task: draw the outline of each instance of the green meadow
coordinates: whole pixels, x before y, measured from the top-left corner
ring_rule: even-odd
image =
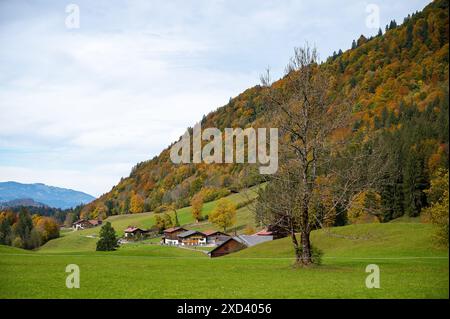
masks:
[[[95,252],[95,238],[82,237],[98,231],[94,230],[66,233],[62,238],[51,241],[39,250],[32,252],[0,245],[0,298],[449,298],[448,250],[435,245],[433,240],[434,226],[419,223],[414,220],[399,220],[394,223],[353,225],[316,231],[312,235],[313,244],[324,252],[321,265],[306,269],[293,269],[292,249],[288,237],[258,245],[224,257],[211,259],[203,252],[171,247],[161,246],[150,241],[122,245],[116,252]],[[68,289],[65,285],[66,275],[65,269],[68,264],[77,264],[80,268],[80,289]],[[365,285],[366,274],[365,269],[368,264],[377,264],[380,270],[380,289],[368,289]],[[111,217],[115,226],[125,226],[131,221],[150,219],[150,214]]]

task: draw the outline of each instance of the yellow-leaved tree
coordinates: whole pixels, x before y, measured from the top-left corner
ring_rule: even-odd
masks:
[[[196,222],[200,222],[198,221],[201,220],[202,216],[202,210],[204,201],[202,192],[199,192],[193,196],[191,200],[192,211],[192,215]]]
[[[431,181],[431,186],[426,192],[431,203],[431,206],[423,210],[422,215],[422,221],[429,221],[437,226],[436,239],[443,244],[448,245],[449,235],[449,175],[448,170],[439,169]]]
[[[91,217],[100,220],[102,220],[107,218],[107,214],[108,208],[104,203],[100,203],[98,204],[97,204],[94,210],[91,214]]]
[[[379,222],[378,216],[381,216],[381,197],[378,193],[368,190],[370,191],[365,191],[358,194],[352,199],[351,204],[349,208],[347,213],[348,219],[352,224],[364,223]]]
[[[58,224],[56,220],[50,217],[45,217],[43,216],[34,220],[35,224],[35,227],[41,236],[43,242],[47,242],[48,240],[53,239],[59,237],[59,229]]]
[[[134,193],[131,197],[130,204],[130,212],[134,214],[138,213],[142,213],[144,209],[144,201],[142,197],[138,194]]]
[[[236,221],[236,205],[232,202],[225,198],[223,198],[218,201],[216,206],[212,213],[209,216],[209,221],[214,224],[219,228],[226,232],[227,228],[233,225]]]

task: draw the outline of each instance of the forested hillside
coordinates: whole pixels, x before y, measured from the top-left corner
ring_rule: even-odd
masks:
[[[333,98],[333,104],[346,103],[351,97],[353,113],[349,131],[339,133],[345,138],[380,139],[390,151],[389,169],[386,173],[386,183],[377,189],[383,212],[382,219],[387,220],[404,215],[417,216],[423,208],[430,204],[427,191],[433,178],[440,168],[448,169],[448,78],[449,55],[448,0],[439,0],[430,4],[423,10],[405,18],[401,25],[394,21],[375,37],[369,38],[362,36],[354,42],[350,50],[336,53],[319,66],[330,74],[332,85],[329,93]],[[130,176],[121,180],[113,189],[85,207],[81,214],[86,217],[101,218],[112,215],[150,211],[171,204],[181,207],[189,205],[190,199],[200,191],[204,194],[205,201],[217,199],[245,186],[257,184],[260,180],[251,173],[253,167],[243,164],[172,164],[169,157],[169,147],[153,159],[137,164],[132,170]],[[201,121],[203,128],[210,127],[225,128],[270,127],[271,120],[267,114],[264,91],[268,88],[256,86],[229,100],[228,104],[205,116]],[[283,90],[286,86],[287,77],[272,84],[273,88]]]

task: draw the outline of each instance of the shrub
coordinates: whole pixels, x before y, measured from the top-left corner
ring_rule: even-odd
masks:
[[[23,242],[21,238],[20,237],[16,237],[12,242],[12,246],[18,248],[23,248]]]
[[[431,187],[426,191],[432,202],[431,206],[422,211],[422,221],[428,221],[436,225],[437,229],[435,237],[438,242],[448,246],[449,234],[449,176],[448,171],[439,170],[431,182]]]

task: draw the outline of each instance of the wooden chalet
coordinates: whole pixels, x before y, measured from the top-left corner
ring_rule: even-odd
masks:
[[[124,237],[127,238],[135,238],[140,236],[144,236],[149,232],[146,230],[144,230],[140,228],[132,226],[129,226],[128,228],[124,230]]]
[[[82,219],[77,221],[72,224],[72,228],[75,230],[81,230],[98,226],[102,224],[102,221],[100,220],[90,220]]]
[[[207,241],[207,237],[204,233],[197,231],[193,230],[189,230],[178,234],[179,243],[182,245],[189,245],[187,246],[196,245],[206,245]]]
[[[209,231],[202,232],[206,235],[207,244],[215,245],[220,243],[231,237],[230,235],[220,231],[207,230]]]
[[[179,243],[178,233],[179,234],[187,231],[188,230],[182,227],[173,227],[165,230],[164,231],[164,235],[162,241],[164,244],[173,245],[178,245]]]
[[[102,220],[90,220],[88,222],[93,226],[91,227],[95,227],[98,226],[102,224]]]

